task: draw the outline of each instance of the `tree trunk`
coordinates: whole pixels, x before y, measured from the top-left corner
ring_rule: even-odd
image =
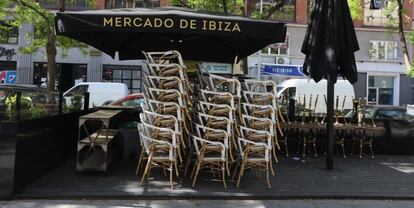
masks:
[[[56,70],[56,56],[57,52],[56,45],[56,34],[52,31],[49,32],[48,41],[46,46],[47,60],[47,68],[48,66],[47,75],[47,89],[48,93],[49,93],[55,90]]]
[[[222,0],[223,4],[224,13],[227,14],[228,14],[227,4],[227,0]]]
[[[65,0],[58,0],[59,8],[59,12],[64,12],[65,10]]]
[[[406,40],[404,30],[403,14],[404,10],[403,5],[403,0],[397,0],[398,8],[398,30],[400,38],[400,42],[402,46],[404,62],[408,73],[411,69],[411,63],[410,58],[408,52]]]

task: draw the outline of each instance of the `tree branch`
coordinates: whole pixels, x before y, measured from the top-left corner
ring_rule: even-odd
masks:
[[[49,29],[51,25],[53,25],[49,18],[43,13],[31,5],[26,3],[26,2],[23,1],[25,0],[12,0],[16,3],[28,8],[32,10],[38,14],[45,20],[48,25]]]
[[[268,19],[277,11],[284,6],[284,2],[282,1],[283,2],[276,3],[270,8],[269,8],[267,13],[266,16],[263,17],[263,19]]]
[[[187,4],[184,0],[179,0],[179,2],[181,5],[182,6],[188,8],[193,8],[191,6]]]

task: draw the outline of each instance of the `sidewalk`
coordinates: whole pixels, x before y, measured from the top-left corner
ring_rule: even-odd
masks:
[[[325,170],[325,157],[311,158],[303,161],[280,157],[280,163],[275,166],[276,176],[272,177],[272,190],[266,189],[265,179],[259,179],[251,172],[246,173],[241,182],[241,187],[237,188],[233,181],[228,181],[228,188],[224,189],[222,183],[211,179],[211,174],[201,174],[197,182],[196,188],[191,188],[191,183],[188,176],[181,176],[180,180],[176,181],[175,190],[170,190],[168,178],[163,176],[162,171],[154,170],[149,181],[143,186],[139,186],[138,177],[134,176],[136,160],[119,160],[110,167],[107,175],[91,174],[76,175],[74,161],[68,161],[58,168],[29,186],[15,197],[22,199],[80,199],[84,198],[111,199],[186,199],[190,198],[197,199],[233,199],[237,197],[244,199],[383,199],[414,199],[414,156],[391,156],[377,155],[375,159],[367,158],[361,159],[354,157],[344,159],[335,157],[335,170],[331,171]]]
[[[30,208],[34,207],[39,208],[120,208],[138,207],[143,208],[160,208],[164,207],[173,208],[191,208],[195,207],[204,208],[220,208],[224,207],[253,208],[268,208],[272,207],[285,208],[343,208],[347,207],[358,208],[370,208],[374,207],[379,208],[405,208],[414,207],[414,201],[398,201],[386,200],[382,201],[378,200],[283,200],[279,201],[271,200],[264,201],[252,200],[200,200],[160,200],[152,201],[146,200],[142,201],[134,200],[107,200],[103,201],[91,200],[18,200],[16,201],[4,202],[0,201],[0,208]]]

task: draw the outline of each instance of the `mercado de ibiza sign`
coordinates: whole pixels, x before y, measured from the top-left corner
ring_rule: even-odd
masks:
[[[158,28],[167,29],[174,28],[196,30],[221,31],[230,32],[241,32],[239,24],[237,22],[225,21],[208,20],[186,19],[160,18],[158,17],[123,17],[120,16],[116,17],[103,17],[102,22],[103,26],[108,27],[121,27],[128,28],[126,27],[147,28]]]

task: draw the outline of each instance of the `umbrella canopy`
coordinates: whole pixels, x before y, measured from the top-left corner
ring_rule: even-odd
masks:
[[[233,63],[236,56],[239,60],[263,48],[272,43],[285,41],[286,31],[285,24],[277,22],[256,20],[235,16],[229,16],[206,14],[184,9],[170,8],[147,9],[143,8],[130,8],[126,9],[101,10],[57,13],[55,21],[57,34],[69,37],[90,45],[114,57],[118,51],[120,60],[135,59],[140,59],[144,58],[141,51],[156,51],[177,50],[188,60],[209,61],[216,62]]]
[[[334,85],[339,74],[353,83],[357,81],[357,70],[355,60],[354,52],[360,49],[359,47],[349,9],[347,0],[316,0],[301,50],[306,56],[303,68],[304,73],[309,76],[317,82],[324,78],[328,79],[327,94],[327,148],[326,167],[329,171],[333,169],[334,135],[333,121],[334,91]]]
[[[354,52],[359,50],[359,47],[349,9],[347,0],[316,0],[314,9],[311,14],[311,19],[309,23],[301,51],[306,55],[305,61],[303,67],[304,73],[308,75],[317,82],[323,78],[328,78],[335,83],[338,75],[339,74],[353,83],[357,81],[357,68],[356,68]]]

